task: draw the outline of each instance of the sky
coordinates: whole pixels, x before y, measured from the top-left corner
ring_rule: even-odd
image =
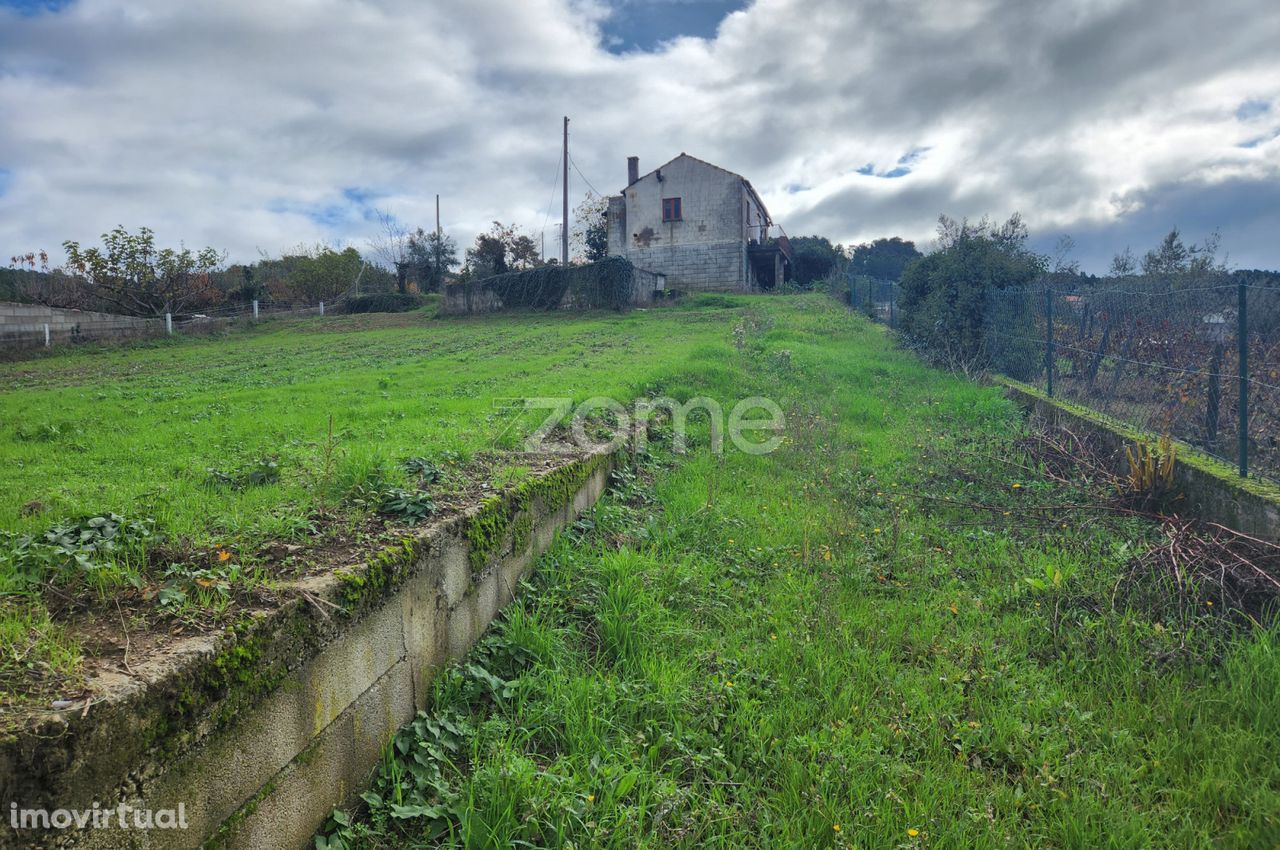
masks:
[[[47,248],[57,262],[64,239],[92,242],[115,225],[152,227],[162,245],[216,246],[234,263],[317,243],[365,248],[383,210],[408,226],[433,227],[438,192],[444,229],[465,246],[494,220],[517,224],[552,249],[558,238],[561,116],[571,116],[571,204],[590,189],[609,195],[624,188],[627,155],[639,156],[643,173],[686,151],[748,177],[788,235],[820,234],[847,245],[896,234],[929,248],[938,216],[1003,219],[1020,211],[1043,251],[1068,234],[1084,269],[1101,273],[1117,250],[1145,251],[1175,226],[1196,243],[1217,229],[1231,266],[1280,268],[1280,11],[1272,0],[1069,0],[467,0],[217,0],[0,0],[0,258]]]

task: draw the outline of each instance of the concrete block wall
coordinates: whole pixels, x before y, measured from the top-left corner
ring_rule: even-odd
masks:
[[[11,346],[22,345],[43,345],[45,324],[49,326],[51,342],[55,344],[77,338],[99,338],[164,332],[163,319],[148,319],[90,311],[85,311],[11,302],[0,302],[0,343]]]
[[[561,528],[593,505],[605,490],[616,456],[598,453],[568,463],[528,483],[522,497],[501,496],[430,528],[347,572],[302,579],[298,588],[329,604],[344,603],[346,614],[295,598],[284,608],[258,616],[251,628],[227,638],[191,638],[154,669],[135,659],[135,677],[122,680],[87,714],[77,705],[0,744],[0,798],[27,807],[87,809],[96,803],[111,809],[121,803],[153,810],[185,807],[186,830],[89,829],[35,834],[0,825],[0,847],[64,847],[133,850],[215,847],[273,850],[307,847],[332,808],[353,803],[394,733],[426,705],[432,675],[444,665],[464,655],[514,593],[521,578]],[[284,664],[289,671],[252,702],[226,710],[235,694],[192,708],[200,688],[240,651],[253,652],[248,675],[264,675]],[[507,529],[476,551],[474,526],[490,529],[499,516]]]
[[[666,288],[687,292],[703,291],[750,290],[750,282],[744,273],[746,266],[746,247],[741,241],[709,242],[657,246],[646,248],[632,248],[628,257],[636,266],[665,274]]]

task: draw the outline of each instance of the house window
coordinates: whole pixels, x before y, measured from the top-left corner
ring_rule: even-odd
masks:
[[[663,222],[682,221],[681,198],[677,197],[673,198],[663,198]]]

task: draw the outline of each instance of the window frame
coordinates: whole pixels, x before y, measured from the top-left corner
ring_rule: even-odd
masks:
[[[678,222],[683,220],[682,213],[682,198],[678,196],[676,197],[664,197],[662,200],[662,219],[663,223]]]

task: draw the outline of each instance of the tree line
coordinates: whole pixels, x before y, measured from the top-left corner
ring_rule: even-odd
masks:
[[[161,247],[147,226],[132,232],[121,225],[102,235],[99,244],[82,244],[74,239],[63,242],[66,263],[54,264],[45,250],[12,256],[8,268],[0,268],[0,299],[147,317],[192,315],[260,302],[266,305],[312,305],[348,294],[396,293],[403,296],[439,292],[452,280],[475,279],[557,263],[543,258],[532,236],[516,226],[497,222],[478,236],[461,259],[454,237],[440,231],[406,227],[388,212],[377,211],[379,229],[366,248],[300,245],[275,258],[264,254],[255,262],[226,263],[227,253],[214,248]],[[598,261],[606,256],[605,199],[589,194],[577,208],[577,223],[571,235],[577,263]]]

